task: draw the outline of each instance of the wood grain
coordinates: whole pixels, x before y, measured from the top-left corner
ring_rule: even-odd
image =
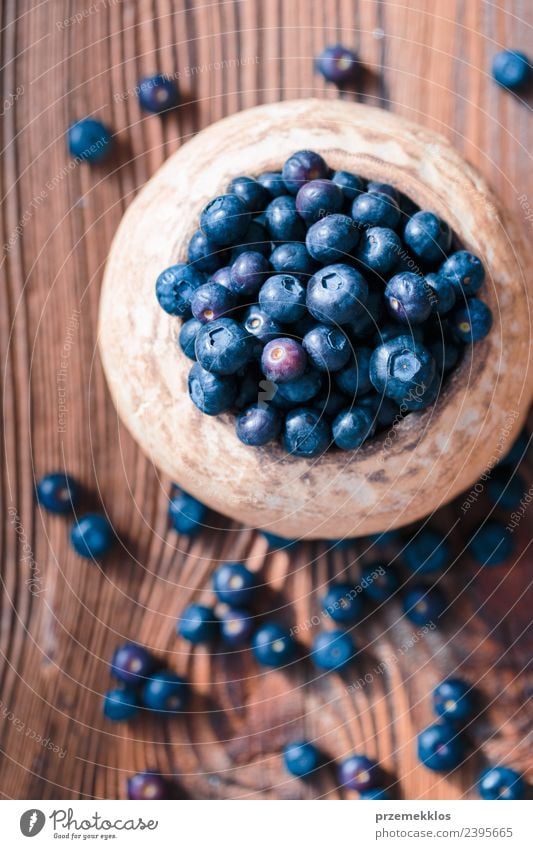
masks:
[[[4,461],[1,466],[2,536],[0,788],[5,798],[123,798],[127,774],[151,766],[175,778],[182,792],[196,798],[335,798],[343,795],[330,768],[312,785],[286,779],[278,754],[284,741],[301,733],[318,740],[330,758],[339,758],[355,749],[378,755],[405,798],[454,798],[476,795],[472,787],[482,759],[474,753],[463,770],[449,777],[435,777],[416,763],[412,738],[430,718],[429,690],[442,675],[458,671],[478,683],[489,709],[472,731],[484,753],[531,772],[530,715],[531,616],[526,600],[531,538],[527,517],[516,530],[517,554],[506,567],[479,575],[456,542],[457,563],[445,582],[453,604],[441,629],[416,640],[394,603],[370,615],[355,632],[364,650],[350,680],[313,676],[305,662],[284,673],[261,674],[246,654],[210,657],[202,648],[190,653],[174,636],[174,618],[189,598],[208,598],[207,576],[219,558],[244,558],[274,589],[271,608],[290,625],[306,623],[318,612],[318,591],[332,575],[357,574],[364,552],[327,551],[325,544],[311,542],[294,552],[268,553],[260,537],[211,517],[213,529],[190,541],[169,532],[165,511],[171,482],[157,473],[116,418],[96,352],[98,303],[103,264],[124,210],[155,169],[195,131],[246,106],[308,96],[337,98],[337,92],[312,75],[312,57],[327,41],[338,38],[357,47],[367,70],[361,87],[344,97],[387,108],[443,133],[478,168],[530,238],[527,204],[532,202],[528,103],[496,88],[487,77],[491,54],[503,44],[531,52],[531,7],[523,0],[506,3],[451,0],[292,2],[249,0],[203,3],[186,0],[123,0],[64,23],[82,4],[6,0],[0,7],[4,96],[23,90],[2,117],[2,229],[1,334]],[[107,662],[117,641],[141,639],[176,669],[192,677],[197,693],[191,715],[171,723],[145,719],[125,727],[111,727],[101,719],[101,694],[109,685]],[[112,519],[118,538],[116,553],[101,568],[80,562],[68,547],[68,523],[38,512],[33,505],[33,477],[63,466],[79,476],[89,491],[88,503],[100,502]],[[114,161],[100,168],[70,167],[63,140],[67,123],[92,112],[114,126],[119,147]],[[179,73],[184,105],[162,120],[140,113],[133,89],[140,75],[159,69]],[[445,532],[457,524],[457,511],[446,511],[437,520]],[[47,750],[35,739],[37,734],[66,751],[64,758]],[[59,390],[65,389],[66,412],[59,426]],[[372,676],[370,685],[353,687],[365,672]],[[301,631],[304,646],[314,628]]]

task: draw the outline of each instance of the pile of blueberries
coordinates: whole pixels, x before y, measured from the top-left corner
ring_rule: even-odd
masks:
[[[194,404],[206,415],[236,412],[236,434],[245,445],[260,446],[280,437],[287,453],[312,458],[332,448],[353,451],[400,416],[432,406],[439,394],[444,378],[459,364],[465,347],[485,337],[492,324],[491,310],[477,296],[486,275],[480,259],[466,250],[457,250],[450,227],[433,212],[422,211],[392,186],[342,171],[332,172],[320,154],[304,150],[291,155],[280,172],[265,172],[256,179],[244,176],[231,180],[226,194],[216,197],[201,211],[200,228],[189,241],[188,260],[165,269],[156,281],[156,296],[164,311],[183,320],[179,334],[180,349],[194,362],[189,375],[189,394]]]

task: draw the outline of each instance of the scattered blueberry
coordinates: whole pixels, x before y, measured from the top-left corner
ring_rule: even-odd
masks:
[[[359,796],[360,800],[390,800],[390,795],[386,789],[380,788],[370,788],[366,790],[360,791]]]
[[[141,772],[132,776],[127,779],[127,795],[128,799],[137,801],[146,800],[156,801],[157,800],[165,800],[169,798],[169,788],[167,783],[163,777],[159,774],[154,772]]]
[[[88,559],[99,559],[109,553],[115,541],[113,530],[109,520],[103,514],[85,514],[77,519],[71,529],[70,538],[72,546],[79,555]]]
[[[316,69],[323,76],[326,81],[333,83],[340,87],[354,81],[358,74],[360,66],[357,54],[352,50],[340,44],[327,46],[316,59]]]
[[[412,573],[423,574],[433,572],[441,572],[448,568],[452,560],[450,548],[448,541],[442,534],[431,528],[421,528],[406,544],[403,549],[403,559]]]
[[[193,644],[205,643],[213,641],[217,637],[219,630],[219,625],[213,609],[204,605],[198,604],[191,604],[184,609],[177,622],[177,632],[179,636]]]
[[[236,422],[236,432],[238,437],[245,445],[256,446],[264,445],[277,438],[281,431],[282,423],[282,419],[278,410],[270,406],[257,404],[248,407],[238,415]]]
[[[155,666],[155,659],[146,648],[135,643],[129,642],[117,647],[111,660],[110,669],[112,675],[119,680],[129,686],[137,686],[141,685],[146,677],[151,674]]]
[[[174,492],[170,500],[168,509],[169,517],[173,527],[179,534],[192,535],[198,532],[203,526],[207,511],[205,505],[187,493],[182,490]]]
[[[63,515],[74,511],[79,504],[81,496],[81,488],[78,482],[70,475],[64,472],[55,472],[44,476],[36,483],[36,496],[39,504],[51,513]]]
[[[513,769],[505,766],[495,766],[487,769],[481,774],[478,784],[479,793],[482,798],[489,801],[496,800],[519,800],[525,798],[525,784],[521,775]]]
[[[330,586],[322,601],[322,608],[324,612],[332,618],[335,622],[345,624],[352,624],[358,620],[362,609],[362,603],[361,596],[353,584],[343,583],[338,583]]]
[[[298,408],[287,413],[283,435],[283,444],[287,452],[296,456],[309,458],[325,453],[331,441],[331,434],[329,426],[317,410],[306,408]]]
[[[257,629],[252,638],[252,647],[254,656],[257,662],[265,666],[274,667],[281,667],[293,660],[295,653],[295,644],[289,632],[285,629],[276,623],[266,623]]]
[[[248,643],[254,627],[254,621],[248,612],[234,608],[228,608],[222,612],[220,619],[220,630],[222,638],[226,644],[237,647]]]
[[[142,78],[138,84],[138,93],[139,101],[143,109],[151,113],[162,113],[177,106],[179,102],[179,93],[175,81],[162,74],[157,74],[153,76]]]
[[[67,137],[69,153],[73,156],[92,163],[100,163],[109,156],[113,146],[113,138],[110,130],[99,120],[92,118],[86,118],[73,123],[68,129]]]
[[[346,667],[354,658],[356,651],[352,638],[349,633],[341,630],[333,630],[319,633],[312,642],[311,658],[316,667],[322,670],[329,671],[338,671]]]
[[[429,769],[439,772],[447,772],[456,768],[464,760],[465,750],[464,742],[454,726],[446,723],[430,725],[417,736],[417,752],[419,760]]]
[[[339,766],[339,783],[344,787],[361,792],[366,791],[379,785],[382,778],[381,770],[377,762],[364,755],[354,754],[342,761]]]
[[[396,591],[399,587],[399,580],[392,566],[380,563],[375,563],[367,565],[362,571],[360,582],[367,597],[377,603],[382,603],[388,600]]]
[[[469,683],[460,679],[450,678],[439,683],[433,692],[433,707],[436,714],[449,722],[456,722],[461,723],[465,722],[473,717],[476,706],[474,692]]]
[[[447,602],[441,590],[437,586],[431,587],[421,585],[412,587],[405,593],[403,604],[404,612],[407,618],[416,625],[424,625],[434,622],[436,623],[443,615],[447,607]]]
[[[169,713],[182,712],[187,706],[190,694],[188,682],[169,670],[163,670],[155,673],[147,679],[142,691],[142,701],[144,706],[153,711]]]
[[[218,567],[213,574],[213,588],[219,601],[238,608],[242,608],[252,600],[257,591],[257,581],[255,576],[244,564],[236,562],[227,562]]]
[[[125,721],[137,715],[139,711],[139,700],[137,695],[134,690],[116,688],[110,690],[105,693],[103,703],[103,712],[105,717],[112,721]]]
[[[283,758],[284,764],[288,772],[296,777],[305,777],[314,771],[320,766],[322,758],[319,750],[310,742],[303,740],[299,740],[290,743],[285,746],[283,750]]]
[[[472,556],[479,566],[500,566],[512,556],[514,548],[512,537],[505,525],[497,521],[490,520],[485,522],[473,532],[469,542],[469,549]]]
[[[523,52],[508,50],[499,51],[493,58],[492,65],[492,73],[493,77],[498,84],[513,91],[521,89],[531,79],[532,73],[532,66],[527,56]]]

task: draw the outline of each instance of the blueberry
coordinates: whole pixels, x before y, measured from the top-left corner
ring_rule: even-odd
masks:
[[[327,46],[316,59],[316,69],[323,76],[326,81],[334,83],[338,86],[342,86],[354,81],[357,78],[359,70],[359,60],[357,54],[352,50],[340,44]]]
[[[452,284],[448,278],[439,273],[435,274],[430,273],[425,276],[425,284],[432,290],[428,293],[431,301],[431,310],[434,315],[444,316],[454,307],[456,300],[455,290]]]
[[[374,193],[383,194],[393,199],[396,203],[400,204],[400,199],[399,194],[396,188],[389,184],[377,181],[369,181],[367,185],[367,191],[370,193]]]
[[[327,266],[316,272],[310,280],[307,289],[307,307],[312,316],[322,323],[329,324],[346,324],[363,313],[368,296],[368,285],[360,273],[350,266],[342,263]]]
[[[302,344],[312,364],[320,371],[325,371],[333,372],[343,368],[351,357],[351,346],[345,333],[339,328],[335,328],[328,325],[318,324],[304,336]]]
[[[204,283],[204,276],[193,267],[184,263],[179,263],[164,270],[158,277],[156,283],[156,296],[162,309],[171,315],[189,318],[191,310],[191,299],[197,288]]]
[[[449,567],[452,558],[448,540],[439,532],[430,528],[423,528],[408,541],[403,550],[403,557],[408,568],[413,572],[423,574],[431,572],[443,571]]]
[[[453,287],[457,297],[462,296],[469,297],[477,292],[483,285],[485,278],[485,271],[481,260],[475,255],[465,250],[461,250],[450,255],[440,267],[438,273],[438,277],[447,280]]]
[[[301,406],[315,397],[319,391],[322,385],[322,377],[320,373],[314,369],[309,369],[300,377],[295,380],[283,383],[278,386],[277,393],[274,399],[278,400],[278,396],[292,405]]]
[[[216,415],[230,410],[236,400],[238,392],[238,387],[235,377],[231,375],[222,376],[206,370],[198,363],[194,363],[189,373],[188,382],[188,389],[191,400],[200,411],[208,415]]]
[[[220,246],[227,246],[237,243],[245,234],[251,221],[251,214],[243,202],[234,194],[225,194],[217,197],[210,201],[201,213],[200,221],[201,229],[208,240]]]
[[[240,608],[252,601],[257,592],[257,582],[256,577],[244,564],[236,562],[227,562],[218,567],[213,574],[212,580],[213,588],[218,600],[226,604]]]
[[[368,410],[373,416],[377,428],[385,428],[399,420],[401,413],[396,402],[390,399],[373,392],[358,399],[358,406]]]
[[[308,775],[320,766],[322,758],[319,750],[310,742],[303,740],[298,740],[285,745],[283,752],[283,759],[285,767],[290,774],[296,777],[303,777]]]
[[[76,509],[79,504],[81,497],[81,489],[80,485],[75,478],[64,472],[54,472],[44,476],[36,483],[36,497],[39,504],[51,513],[58,514],[66,514]]]
[[[492,73],[493,77],[498,84],[513,91],[521,89],[531,79],[532,71],[532,67],[528,57],[523,52],[508,50],[503,50],[494,55],[492,62]]]
[[[522,476],[516,472],[514,474],[507,468],[501,467],[493,470],[492,474],[487,483],[487,494],[493,503],[503,510],[511,511],[520,507],[521,502],[525,495],[527,488],[526,482]]]
[[[192,360],[196,360],[195,349],[195,343],[196,337],[202,325],[200,321],[195,318],[191,318],[184,322],[181,327],[179,335],[179,344],[181,349],[186,356]]]
[[[108,691],[104,694],[103,707],[103,713],[106,718],[112,721],[125,721],[137,715],[139,711],[139,700],[137,695],[134,691],[125,689],[116,688]]]
[[[271,197],[279,197],[285,194],[287,190],[282,176],[281,172],[264,172],[258,176],[257,180],[268,192]]]
[[[169,502],[168,513],[172,526],[179,534],[192,535],[199,531],[202,527],[207,513],[207,509],[205,505],[183,490],[177,490],[173,495]]]
[[[471,555],[479,566],[500,566],[512,556],[514,549],[512,538],[505,525],[497,521],[490,520],[485,522],[474,531],[468,546]]]
[[[453,726],[445,723],[430,725],[417,736],[417,752],[419,760],[429,769],[439,772],[446,772],[454,769],[459,766],[464,759],[465,753],[464,742]]]
[[[377,346],[383,343],[394,339],[400,336],[408,335],[412,340],[420,343],[424,342],[425,334],[424,332],[425,328],[419,325],[411,325],[407,329],[405,325],[391,319],[381,324],[378,328],[374,336]]]
[[[272,393],[270,391],[263,394],[262,382],[264,378],[255,364],[251,364],[245,367],[237,374],[238,392],[234,405],[238,411],[242,411],[256,402],[261,401],[266,397],[270,398]],[[261,344],[257,343],[260,349]]]
[[[251,213],[257,213],[261,211],[266,207],[270,200],[270,193],[259,181],[247,176],[240,176],[233,179],[228,187],[228,192],[237,196]]]
[[[452,233],[447,223],[434,214],[428,211],[421,211],[414,214],[407,223],[404,229],[404,241],[408,247],[418,259],[432,264],[443,260],[451,247],[452,239]]]
[[[389,565],[378,563],[373,563],[368,565],[362,570],[360,583],[366,595],[373,601],[377,603],[382,603],[388,600],[396,591],[399,587],[399,580],[393,568]]]
[[[281,335],[283,331],[281,325],[259,307],[255,305],[250,307],[245,314],[243,322],[243,326],[249,335],[254,337],[261,343],[265,343]]]
[[[295,456],[308,457],[313,457],[324,453],[330,445],[331,435],[329,426],[316,409],[298,408],[289,412],[286,417],[283,438],[283,443],[286,450]]]
[[[203,368],[218,375],[232,375],[247,363],[253,352],[253,343],[252,338],[240,324],[229,318],[221,318],[209,322],[201,328],[196,338],[195,351],[198,362]]]
[[[218,622],[213,609],[204,605],[198,604],[191,604],[185,608],[177,621],[177,632],[179,636],[193,644],[211,642],[217,637],[219,630]]]
[[[165,800],[170,798],[170,793],[168,785],[164,778],[156,772],[142,772],[134,775],[127,779],[127,795],[128,799],[137,801],[146,800],[154,801],[159,800]]]
[[[77,519],[71,528],[70,539],[72,546],[79,555],[88,559],[98,559],[106,555],[111,549],[114,543],[113,529],[108,519],[103,514],[85,514]]]
[[[339,765],[339,783],[344,787],[361,792],[366,791],[379,785],[382,778],[381,770],[377,762],[364,755],[355,754],[342,761]]]
[[[277,274],[268,278],[259,291],[259,304],[262,310],[273,319],[282,323],[294,323],[304,317],[306,310],[306,289],[295,275],[285,274]]]
[[[134,686],[138,686],[142,684],[144,679],[154,670],[155,664],[155,659],[147,649],[135,643],[129,642],[116,648],[111,661],[110,668],[111,674],[116,678],[127,685]]]
[[[457,341],[450,337],[450,333],[446,333],[442,338],[437,340],[429,345],[428,349],[435,361],[438,373],[446,373],[452,370],[456,366],[460,359],[462,350],[462,346]]]
[[[329,671],[341,670],[347,666],[354,658],[356,651],[352,638],[348,632],[336,629],[318,634],[313,641],[311,651],[311,658],[316,667],[322,670]]]
[[[347,324],[345,328],[354,340],[366,337],[376,332],[381,322],[383,311],[383,298],[382,291],[377,291],[369,288],[367,300],[364,309],[358,317]],[[402,327],[399,332],[405,332]]]
[[[286,161],[283,167],[282,172],[283,179],[287,190],[290,194],[295,195],[303,184],[309,181],[329,177],[329,169],[326,162],[318,153],[307,150],[302,150],[291,155]]]
[[[430,587],[419,585],[410,588],[406,593],[403,602],[404,613],[409,620],[417,625],[425,625],[441,618],[447,607],[447,602],[441,590],[437,587]]]
[[[113,137],[108,127],[98,120],[93,118],[86,118],[73,123],[68,129],[67,138],[69,153],[75,157],[93,163],[99,163],[108,157],[113,147]]]
[[[305,238],[305,223],[296,210],[296,203],[294,197],[284,196],[273,199],[266,210],[266,223],[268,231],[273,240],[286,242],[289,241],[303,241]]]
[[[492,327],[493,319],[491,310],[484,302],[476,298],[471,298],[464,307],[460,307],[454,310],[451,316],[451,324],[456,337],[465,344],[475,343],[486,337]]]
[[[254,656],[257,662],[263,665],[271,667],[280,667],[293,660],[295,653],[295,645],[291,636],[288,631],[276,623],[265,623],[257,629],[252,638],[252,648]]]
[[[189,242],[188,249],[188,262],[199,272],[204,272],[211,275],[224,266],[228,255],[226,250],[221,248],[208,240],[202,231],[199,230],[194,233]]]
[[[327,386],[320,392],[315,397],[312,402],[313,407],[329,419],[334,419],[337,414],[346,406],[347,400],[343,394]]]
[[[138,95],[140,104],[143,109],[151,113],[162,113],[177,106],[179,102],[179,94],[177,86],[173,80],[162,74],[157,74],[153,76],[142,78],[138,84]]]
[[[375,430],[375,425],[371,414],[363,408],[353,407],[352,408],[341,411],[335,419],[332,426],[333,438],[335,445],[343,450],[355,450],[361,446],[364,442],[372,436]]]
[[[308,181],[300,188],[296,197],[296,209],[308,226],[328,215],[338,213],[343,209],[344,197],[342,190],[336,183],[326,179]]]
[[[316,270],[316,264],[308,252],[305,245],[300,242],[287,242],[276,247],[270,257],[270,262],[275,271],[279,274],[283,274],[296,275],[299,279],[307,280]]]
[[[246,232],[242,238],[242,244],[234,245],[230,255],[233,263],[240,254],[249,251],[253,251],[260,254],[268,259],[271,252],[271,240],[266,228],[265,224],[254,218],[251,222]]]
[[[475,710],[475,699],[474,692],[469,683],[460,679],[450,678],[439,683],[434,690],[432,696],[434,712],[439,716],[449,722],[465,722],[473,717]]]
[[[330,214],[320,219],[309,228],[306,238],[306,244],[308,252],[314,259],[322,264],[327,264],[345,261],[349,257],[356,246],[359,239],[359,232],[353,221],[349,216],[340,214]]]
[[[358,347],[353,351],[353,356],[346,367],[337,372],[334,376],[335,382],[340,390],[345,393],[348,397],[353,398],[363,395],[372,389],[372,384],[370,378],[370,363],[372,355],[372,349],[365,347]]]
[[[298,540],[290,539],[262,530],[258,531],[263,537],[267,543],[270,549],[278,549],[287,550],[293,548],[298,545]]]
[[[413,411],[419,412],[424,410],[435,403],[440,394],[441,386],[441,378],[437,373],[429,384],[421,385],[416,385],[410,389],[399,403],[400,405],[400,412]]]
[[[486,769],[479,778],[478,787],[479,793],[482,798],[486,800],[520,800],[525,798],[526,787],[522,776],[517,772],[511,768],[503,766],[497,766]]]
[[[144,685],[142,692],[142,701],[144,706],[153,711],[169,713],[183,712],[189,702],[190,694],[188,682],[171,671],[167,670],[162,670],[153,674]]]
[[[335,171],[332,177],[333,182],[340,186],[343,192],[346,201],[353,202],[357,196],[364,192],[364,183],[360,177],[349,172],[344,171]]]
[[[237,299],[234,293],[218,283],[211,283],[202,284],[193,292],[190,303],[191,310],[194,317],[202,324],[206,324],[229,314],[234,311],[237,303]]]
[[[265,405],[256,404],[246,408],[237,418],[236,423],[236,432],[238,437],[245,445],[256,446],[264,445],[277,438],[281,430],[282,424],[282,420],[279,412],[275,408]]]
[[[322,601],[322,610],[336,622],[342,624],[352,624],[358,620],[360,616],[362,608],[362,603],[360,595],[353,584],[343,583],[337,583],[330,586]]]
[[[432,289],[426,282],[423,276],[408,272],[402,272],[391,278],[385,289],[385,300],[390,314],[398,321],[405,324],[421,324],[428,318],[432,310],[432,303],[435,297]]]
[[[394,229],[398,224],[400,220],[400,211],[396,202],[391,198],[381,193],[373,193],[365,192],[357,196],[352,204],[351,215],[355,222],[362,227],[382,227]]]
[[[407,335],[401,335],[390,340],[377,347],[372,354],[370,362],[370,378],[376,390],[399,403],[405,403],[406,399],[415,398],[417,393],[424,392],[433,382],[436,372],[435,362],[426,348]]]
[[[365,269],[369,269],[379,275],[385,275],[393,269],[403,249],[400,238],[392,229],[384,227],[370,227],[363,232],[357,251],[356,257]]]
[[[254,251],[245,251],[236,258],[231,267],[231,289],[237,295],[242,297],[255,296],[259,291],[268,276],[270,266],[268,261],[261,253]]]
[[[253,619],[248,612],[235,608],[228,608],[222,612],[220,624],[221,636],[225,643],[235,647],[244,645],[248,643],[254,627]]]
[[[371,788],[367,790],[360,791],[359,798],[362,800],[390,800],[390,795],[386,789],[380,788]]]
[[[292,338],[282,337],[268,342],[264,347],[261,358],[261,367],[266,378],[276,383],[282,383],[294,380],[303,375],[307,366],[307,354],[301,345]]]

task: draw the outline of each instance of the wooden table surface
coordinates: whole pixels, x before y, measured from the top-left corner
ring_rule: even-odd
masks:
[[[309,785],[287,777],[279,760],[284,742],[303,735],[318,741],[331,761],[358,750],[377,756],[389,773],[397,797],[428,799],[476,796],[473,784],[484,758],[474,751],[463,768],[447,778],[432,774],[417,763],[413,742],[416,732],[432,719],[428,692],[443,675],[458,672],[478,684],[487,710],[472,727],[473,740],[485,755],[531,771],[531,677],[526,674],[532,650],[531,617],[526,600],[531,534],[526,516],[515,533],[516,553],[506,567],[479,574],[457,546],[457,562],[445,581],[452,604],[443,624],[425,634],[401,619],[396,601],[367,617],[354,631],[363,650],[359,663],[343,678],[313,674],[303,661],[288,671],[263,673],[245,652],[211,657],[202,647],[191,652],[174,635],[174,618],[189,598],[209,599],[208,576],[218,559],[244,559],[272,585],[265,603],[290,625],[300,624],[302,642],[308,645],[319,609],[316,590],[335,574],[358,576],[356,549],[329,551],[324,543],[305,544],[292,552],[269,553],[261,536],[213,516],[212,527],[192,541],[169,531],[166,508],[170,487],[121,427],[107,392],[96,349],[96,321],[102,270],[113,234],[127,205],[165,158],[196,131],[223,116],[254,104],[304,96],[338,97],[337,92],[313,74],[313,58],[327,42],[342,41],[358,50],[366,69],[358,91],[344,95],[400,113],[446,135],[483,174],[530,235],[532,208],[530,110],[527,103],[498,89],[489,76],[491,55],[504,45],[532,52],[532,5],[525,0],[226,0],[99,0],[83,2],[4,0],[1,11],[3,103],[1,339],[4,455],[1,470],[3,584],[0,617],[0,791],[5,798],[122,798],[129,773],[154,767],[175,780],[178,794],[196,798],[345,798],[329,766]],[[165,722],[151,717],[112,727],[101,716],[101,696],[110,683],[107,663],[116,644],[125,639],[140,640],[196,685],[191,713]],[[103,568],[81,561],[68,546],[68,521],[41,513],[33,504],[33,478],[62,467],[78,476],[111,517],[120,543]],[[72,164],[65,152],[64,130],[70,122],[91,112],[116,130],[119,152],[109,165],[94,168]],[[140,76],[160,69],[178,75],[184,104],[163,120],[141,113],[133,89]],[[436,520],[445,531],[457,520],[457,510],[448,509]]]

